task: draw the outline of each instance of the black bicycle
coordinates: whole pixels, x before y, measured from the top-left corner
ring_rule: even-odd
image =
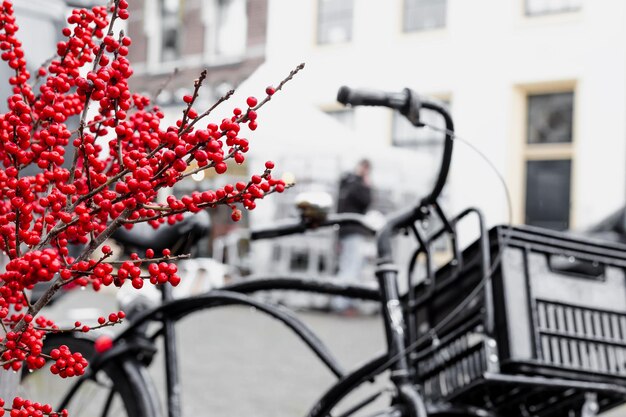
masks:
[[[44,385],[44,371],[25,375],[23,386],[35,394],[39,384],[54,389],[58,408],[69,408],[73,415],[122,415],[142,417],[162,415],[159,399],[147,370],[162,339],[167,391],[167,417],[182,416],[175,324],[198,311],[233,305],[249,306],[287,325],[338,379],[309,410],[307,417],[344,417],[356,415],[380,397],[379,391],[337,412],[337,404],[356,389],[384,375],[392,384],[390,404],[373,416],[418,417],[486,416],[589,417],[624,402],[626,371],[626,303],[603,309],[585,299],[585,290],[604,294],[626,289],[626,275],[620,280],[612,276],[626,268],[626,248],[572,238],[565,235],[533,228],[498,227],[487,233],[480,211],[470,208],[454,218],[447,218],[437,201],[447,179],[454,141],[453,120],[443,106],[420,97],[409,89],[397,94],[343,88],[337,99],[344,104],[388,107],[400,112],[416,127],[424,126],[420,116],[423,108],[438,113],[445,120],[443,156],[433,191],[414,205],[390,215],[383,228],[376,232],[378,289],[291,277],[261,278],[239,282],[199,296],[174,300],[169,286],[161,286],[163,305],[139,313],[116,338],[112,349],[96,355],[92,341],[75,334],[50,335],[46,346],[66,344],[85,355],[91,363],[84,377],[68,381],[68,386]],[[321,340],[291,312],[259,300],[253,294],[273,290],[305,291],[379,302],[385,330],[386,351],[352,371],[345,371]],[[207,229],[191,219],[148,236],[134,230],[117,237],[120,242],[135,249],[177,247],[177,253],[184,253]],[[305,216],[299,221],[281,223],[271,228],[251,232],[251,239],[274,238],[337,225],[356,224],[374,233],[359,215],[336,215],[327,217]],[[392,238],[399,232],[412,233],[418,244],[408,270],[408,293],[398,294],[398,268],[392,257]],[[464,252],[458,247],[457,224],[472,215],[477,219],[479,239]],[[444,235],[452,242],[453,261],[437,271],[433,260],[433,243]],[[444,226],[427,236],[415,223],[436,215]],[[422,254],[426,261],[426,278],[418,284],[414,283],[416,261]],[[573,283],[579,282],[576,290],[566,290]]]

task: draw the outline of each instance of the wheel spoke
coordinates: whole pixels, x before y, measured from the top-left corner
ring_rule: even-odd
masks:
[[[112,388],[111,388],[104,407],[101,417],[107,417],[108,413],[108,412],[113,401],[113,399],[115,394],[115,390]]]

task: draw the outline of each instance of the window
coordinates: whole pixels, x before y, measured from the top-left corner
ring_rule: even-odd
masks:
[[[567,159],[560,160],[527,160],[526,165],[526,224],[558,230],[563,230],[569,228],[571,174],[571,160]]]
[[[144,31],[146,35],[148,43],[147,48],[147,62],[149,67],[155,69],[160,69],[163,63],[174,61],[180,59],[182,42],[181,43],[182,13],[182,0],[146,0],[144,4]]]
[[[534,16],[559,13],[571,12],[579,10],[582,4],[582,0],[525,0],[525,12],[527,16]]]
[[[181,19],[180,0],[161,0],[160,9],[161,7],[161,26],[162,30],[161,43],[161,48],[160,60],[164,62],[176,60],[180,57],[180,29],[182,25]]]
[[[318,44],[328,44],[346,42],[351,40],[352,36],[353,14],[353,0],[318,0],[318,13],[317,40]]]
[[[573,92],[567,92],[565,93],[543,94],[532,95],[528,97],[528,129],[527,142],[531,144],[554,143],[564,143],[571,142],[572,138]]]
[[[417,128],[410,123],[405,117],[398,112],[394,110],[392,124],[392,146],[432,149],[437,153],[443,143],[443,133],[432,129],[428,127],[421,128]],[[424,109],[419,113],[424,124],[440,129],[445,129],[445,122],[442,116],[432,110]],[[451,102],[443,100],[442,104],[449,108]]]
[[[240,59],[245,55],[247,44],[247,19],[246,0],[208,0],[203,3],[203,7],[205,27],[205,52],[210,59],[222,58]]]
[[[417,31],[433,29],[445,27],[446,23],[446,18],[447,0],[404,0],[404,8],[403,25],[404,31]]]
[[[525,224],[559,230],[564,230],[570,227],[571,177],[573,150],[573,133],[574,93],[570,91],[545,94],[532,94],[527,96],[527,112],[526,143],[524,152],[525,160]]]

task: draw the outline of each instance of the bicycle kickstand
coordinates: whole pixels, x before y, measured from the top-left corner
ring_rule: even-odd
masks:
[[[597,393],[585,393],[585,401],[582,407],[580,417],[596,417],[599,411],[599,405],[597,401]]]

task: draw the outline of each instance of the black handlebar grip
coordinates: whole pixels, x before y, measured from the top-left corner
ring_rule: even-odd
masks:
[[[337,101],[345,105],[360,106],[358,105],[371,106],[381,106],[399,110],[403,109],[407,105],[408,95],[404,92],[396,93],[392,93],[376,90],[354,89],[344,86],[339,89],[337,96]]]

